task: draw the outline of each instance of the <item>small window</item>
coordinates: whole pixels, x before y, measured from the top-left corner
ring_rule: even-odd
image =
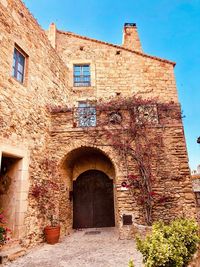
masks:
[[[150,123],[156,124],[158,123],[158,119],[157,106],[154,104],[149,104],[145,105],[138,105],[135,109],[136,122],[140,124],[141,123]]]
[[[87,102],[79,102],[78,111],[78,119],[79,127],[92,127],[96,126],[96,107]]]
[[[91,84],[90,67],[90,65],[89,64],[86,64],[82,65],[74,65],[74,86],[90,86]]]
[[[197,206],[200,207],[200,192],[195,192],[196,202]]]
[[[16,78],[20,83],[24,83],[25,69],[25,62],[26,58],[24,54],[22,54],[15,46],[14,50],[13,61],[12,72],[12,76]]]

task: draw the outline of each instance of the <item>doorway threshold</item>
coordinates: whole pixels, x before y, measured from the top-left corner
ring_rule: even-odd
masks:
[[[93,230],[89,231],[87,231],[86,230],[85,235],[94,235],[101,234],[101,231]]]

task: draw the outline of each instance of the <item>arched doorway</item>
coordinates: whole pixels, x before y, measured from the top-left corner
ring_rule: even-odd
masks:
[[[84,228],[107,227],[111,227],[115,225],[114,212],[113,184],[113,180],[108,177],[104,172],[97,170],[88,170],[79,175],[79,176],[73,183],[73,229]]]

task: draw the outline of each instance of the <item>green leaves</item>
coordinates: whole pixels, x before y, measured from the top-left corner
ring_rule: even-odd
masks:
[[[197,245],[200,241],[198,234],[198,227],[195,221],[187,219],[176,219],[168,225],[166,225],[162,222],[158,222],[153,225],[152,230],[152,234],[148,236],[143,240],[137,237],[136,241],[138,250],[142,253],[144,262],[146,267],[181,267],[185,266],[191,259],[193,255],[197,249]]]
[[[0,226],[0,244],[3,244],[5,242],[6,238],[6,231],[4,227],[2,226]]]
[[[132,259],[131,261],[130,259],[128,267],[135,267]]]

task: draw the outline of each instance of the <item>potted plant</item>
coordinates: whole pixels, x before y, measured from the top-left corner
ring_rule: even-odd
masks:
[[[60,226],[58,222],[58,220],[53,218],[53,214],[50,219],[51,223],[51,224],[46,226],[44,229],[45,238],[48,244],[53,244],[58,243],[60,235]]]
[[[32,197],[36,200],[37,205],[40,212],[40,216],[41,216],[44,222],[47,222],[47,224],[44,228],[44,233],[46,242],[49,244],[54,244],[58,242],[59,241],[60,233],[60,226],[58,216],[59,212],[58,209],[58,205],[56,205],[56,196],[59,191],[59,187],[57,183],[49,180],[42,180],[32,186],[31,193]]]
[[[10,238],[11,230],[7,227],[6,226],[6,218],[4,214],[4,212],[2,208],[0,208],[0,247],[2,246],[10,240]]]

